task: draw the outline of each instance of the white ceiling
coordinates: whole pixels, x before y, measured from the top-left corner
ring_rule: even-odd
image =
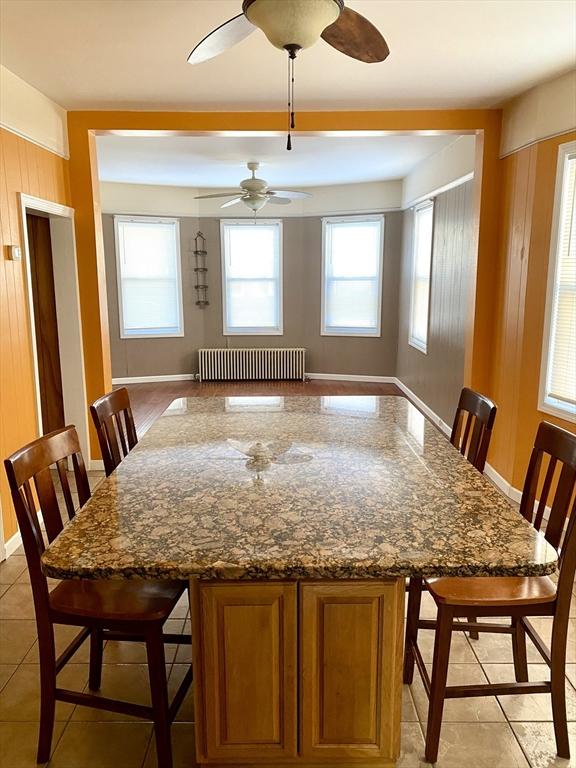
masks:
[[[97,136],[99,174],[101,181],[184,186],[207,188],[233,188],[250,175],[245,164],[253,159],[262,163],[257,175],[276,187],[313,186],[377,181],[402,178],[424,159],[455,140],[455,136],[400,136],[342,138],[297,136],[293,137],[293,151],[287,152],[285,136],[263,137],[193,137],[189,136],[151,137]]]
[[[259,30],[220,57],[192,68],[185,59],[195,43],[217,26],[240,12],[241,0],[1,0],[0,5],[0,47],[2,64],[67,109],[104,108],[201,110],[206,109],[282,109],[285,103],[286,56],[271,46]],[[387,62],[366,65],[346,57],[321,41],[301,54],[297,62],[296,104],[301,108],[327,108],[470,107],[491,106],[573,66],[576,48],[576,4],[571,0],[347,0],[347,5],[368,17],[382,31],[392,52]]]

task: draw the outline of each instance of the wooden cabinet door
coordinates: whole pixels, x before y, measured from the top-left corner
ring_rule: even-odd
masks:
[[[199,615],[201,636],[202,696],[204,739],[203,751],[208,760],[220,759],[257,760],[291,757],[297,755],[297,610],[296,605],[297,585],[269,582],[220,584],[212,583],[198,585]]]
[[[404,579],[387,582],[337,582],[317,584],[309,583],[302,584],[300,597],[301,669],[301,753],[304,758],[331,761],[337,758],[378,758],[393,761],[398,757],[402,691],[401,668],[404,591]]]

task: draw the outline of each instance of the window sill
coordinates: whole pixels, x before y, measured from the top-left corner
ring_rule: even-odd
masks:
[[[226,330],[223,331],[223,336],[283,336],[284,334],[283,330],[250,330],[247,329],[238,331]]]
[[[414,340],[410,339],[408,341],[409,346],[410,346],[425,355],[427,355],[427,345],[422,344]]]
[[[381,338],[381,332],[360,333],[351,331],[349,332],[339,330],[335,331],[325,330],[321,330],[321,336],[343,337],[366,338]]]
[[[183,338],[185,334],[181,331],[176,333],[166,333],[158,334],[142,333],[128,334],[128,335],[120,333],[120,339],[125,340],[152,339],[175,338]]]
[[[576,422],[576,408],[568,405],[559,405],[557,401],[549,401],[545,400],[538,403],[538,410],[541,412],[552,415],[556,417],[572,423]]]

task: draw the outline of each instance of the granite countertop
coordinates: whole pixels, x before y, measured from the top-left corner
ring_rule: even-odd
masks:
[[[42,556],[45,573],[56,578],[186,578],[194,575],[210,579],[376,578],[409,575],[542,575],[556,570],[556,553],[487,479],[480,475],[408,401],[401,397],[195,398],[176,400],[111,476],[97,487],[91,499]]]

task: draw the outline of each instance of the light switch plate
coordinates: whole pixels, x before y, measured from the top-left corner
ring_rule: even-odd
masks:
[[[21,261],[21,247],[14,245],[8,246],[9,259],[13,261]]]

